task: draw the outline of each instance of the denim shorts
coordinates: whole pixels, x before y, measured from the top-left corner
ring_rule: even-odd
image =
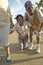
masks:
[[[23,45],[22,44],[25,46],[28,41],[28,34],[25,39],[22,39],[22,38],[18,36],[19,45]]]

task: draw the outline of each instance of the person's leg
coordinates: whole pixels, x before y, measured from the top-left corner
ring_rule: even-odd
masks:
[[[36,52],[40,53],[40,48],[39,37],[39,32],[37,32],[36,35],[37,44],[36,48]]]
[[[11,60],[10,53],[10,49],[8,41],[9,36],[10,24],[9,22],[4,29],[5,29],[5,31],[4,35],[7,35],[4,37],[3,35],[4,39],[3,38],[4,42],[2,43],[4,43],[3,48],[4,46],[7,56],[6,57],[6,61],[10,61]]]
[[[4,46],[5,50],[7,54],[6,59],[6,61],[10,61],[11,60],[10,53],[10,47],[8,46]]]
[[[23,42],[23,49],[24,49],[28,48],[28,35],[27,35]]]
[[[32,38],[33,34],[34,33],[30,32],[30,45],[29,49],[31,49],[32,51],[33,46],[33,42]]]
[[[18,38],[20,50],[23,50],[23,39],[22,38],[18,36]]]
[[[5,48],[7,55],[6,61],[7,60],[8,62],[11,58],[10,57],[10,51],[8,41],[9,33],[10,27],[10,23],[9,23],[4,26],[5,27],[0,28],[0,41],[1,39],[0,43],[2,47],[3,46]],[[8,57],[8,55],[9,55],[9,56]]]

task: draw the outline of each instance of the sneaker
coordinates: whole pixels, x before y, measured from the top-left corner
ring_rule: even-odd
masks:
[[[32,50],[33,46],[33,43],[30,43],[30,45],[29,49]]]
[[[40,53],[40,48],[41,47],[37,46],[36,53]]]
[[[11,61],[11,59],[10,54],[7,54],[6,62],[7,60],[7,62]]]

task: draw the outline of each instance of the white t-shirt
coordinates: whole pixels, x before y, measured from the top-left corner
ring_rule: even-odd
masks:
[[[39,10],[37,10],[37,15],[41,23],[42,21],[43,23],[43,13]]]
[[[17,22],[14,26],[14,30],[17,30],[20,34],[24,35],[28,34],[29,29],[28,28],[26,24],[25,23],[24,21],[23,26],[20,26]]]
[[[39,17],[40,22],[43,22],[43,14],[40,10],[36,9],[35,9],[37,13],[38,19]],[[31,26],[31,23],[34,24],[33,21],[33,19],[34,15],[31,16],[31,14],[30,16],[28,12],[26,12],[29,17],[29,22],[26,22],[27,26]]]

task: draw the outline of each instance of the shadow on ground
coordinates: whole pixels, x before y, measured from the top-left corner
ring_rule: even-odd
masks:
[[[42,55],[38,55],[38,57],[35,51],[35,49],[31,50],[27,49],[22,51],[20,50],[19,49],[18,43],[12,43],[10,44],[11,50],[11,55],[16,54],[14,55],[19,54],[17,55],[22,54],[24,55],[25,54],[33,57],[24,58],[14,59],[13,58],[10,62],[6,62],[6,59],[5,54],[6,56],[4,49],[0,49],[0,53],[2,56],[2,62],[1,60],[0,65],[11,65],[15,64],[13,65],[18,64],[19,65],[19,63],[30,61],[39,60],[39,59],[43,59],[43,56]],[[41,41],[41,43],[42,43],[42,42]],[[35,55],[37,56],[34,56]],[[13,57],[13,56],[12,55],[12,57]],[[16,56],[16,58],[17,58],[17,57]]]

